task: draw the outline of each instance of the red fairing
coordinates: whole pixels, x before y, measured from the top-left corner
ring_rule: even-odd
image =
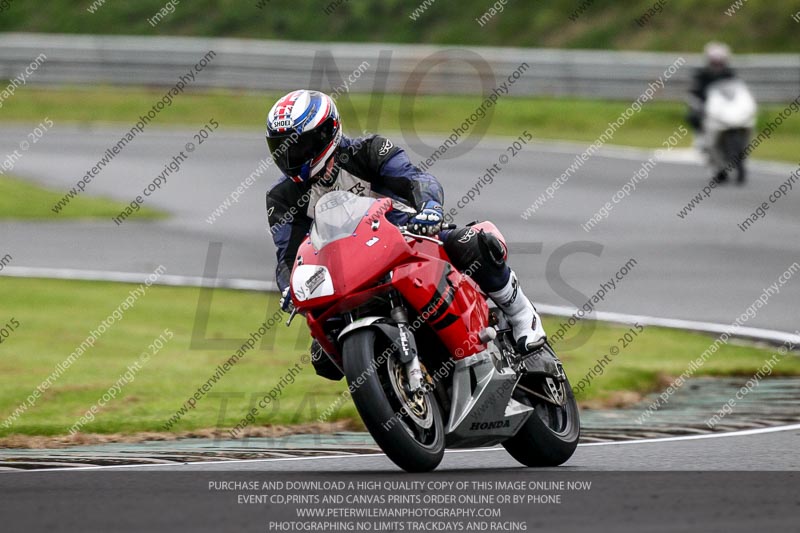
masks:
[[[313,308],[327,307],[334,303],[346,300],[360,291],[373,286],[396,265],[401,263],[414,252],[394,225],[388,222],[383,215],[391,209],[391,201],[387,198],[376,202],[353,233],[348,237],[329,243],[318,252],[313,247],[308,236],[299,248],[298,253],[302,265],[321,265],[326,267],[332,276],[335,293],[330,295],[300,302],[292,291],[294,305],[300,311]],[[379,224],[376,230],[372,229],[372,220],[378,220]]]
[[[292,299],[298,311],[305,313],[311,333],[329,354],[340,356],[335,345],[324,333],[322,325],[325,321],[362,305],[378,295],[383,295],[392,288],[396,289],[420,318],[416,323],[411,319],[411,328],[420,327],[419,320],[424,320],[438,335],[455,359],[472,355],[487,348],[478,339],[478,333],[488,326],[488,308],[485,297],[475,283],[452,267],[441,245],[430,241],[405,236],[385,218],[385,213],[391,210],[391,199],[383,198],[374,203],[351,235],[329,243],[319,251],[315,251],[308,237],[301,245],[292,278],[300,265],[324,266],[328,270],[332,283],[331,294],[303,300],[299,299],[293,280]],[[482,223],[482,227],[502,239],[501,235],[491,223]],[[391,281],[386,277],[391,272]]]
[[[394,270],[392,285],[404,296],[406,300],[417,312],[420,318],[425,320],[437,333],[454,358],[458,359],[480,352],[486,348],[477,338],[477,334],[487,326],[488,314],[488,307],[484,298],[471,279],[461,274],[447,262],[425,255],[426,260],[400,266]]]

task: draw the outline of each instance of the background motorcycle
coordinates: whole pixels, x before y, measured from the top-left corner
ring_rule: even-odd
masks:
[[[703,132],[702,144],[710,167],[716,180],[723,181],[735,174],[738,183],[745,183],[746,177],[745,156],[744,152],[750,140],[752,131],[756,123],[757,104],[744,81],[736,78],[717,81],[709,86],[704,107]]]
[[[489,306],[488,300],[471,278],[453,268],[438,239],[415,235],[388,222],[384,214],[393,208],[390,199],[361,198],[343,190],[325,194],[315,205],[315,220],[308,238],[301,244],[291,278],[291,293],[296,312],[304,313],[312,336],[319,342],[330,362],[347,380],[352,398],[369,432],[391,460],[406,471],[429,471],[441,462],[445,448],[491,446],[500,443],[521,463],[530,466],[554,466],[564,463],[574,452],[580,433],[578,408],[561,363],[547,343],[533,354],[517,354],[509,325],[500,310]],[[490,231],[501,237],[494,225],[486,222],[472,226],[477,231]]]

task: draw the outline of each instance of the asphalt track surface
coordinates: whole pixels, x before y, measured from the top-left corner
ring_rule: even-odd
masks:
[[[0,507],[6,524],[17,531],[282,531],[273,523],[312,523],[312,519],[298,518],[297,510],[316,506],[262,501],[245,504],[238,498],[250,494],[299,494],[303,496],[340,492],[355,495],[393,493],[385,489],[340,491],[314,488],[246,491],[214,488],[220,483],[243,482],[269,483],[336,482],[419,482],[419,487],[401,490],[401,494],[444,495],[463,493],[449,488],[436,489],[427,483],[483,482],[592,483],[584,490],[528,490],[526,494],[559,495],[559,502],[492,506],[437,504],[410,506],[415,509],[494,508],[502,511],[502,523],[524,524],[525,530],[590,531],[789,531],[796,529],[800,460],[795,452],[800,434],[800,424],[790,429],[636,442],[581,445],[567,465],[554,469],[526,469],[513,462],[503,449],[447,452],[441,467],[431,475],[402,475],[383,455],[330,458],[233,461],[223,464],[192,464],[176,466],[50,470],[0,475]],[[416,519],[417,524],[470,525],[467,520]],[[509,494],[526,492],[494,488],[465,491],[472,494]],[[339,508],[355,510],[371,506],[350,504]],[[477,531],[485,528],[443,529],[443,531]],[[354,519],[364,524],[371,519]]]
[[[528,296],[541,303],[580,306],[633,257],[637,264],[596,309],[730,324],[800,256],[800,195],[796,188],[770,208],[766,216],[744,233],[737,226],[790,175],[793,165],[754,164],[747,187],[719,187],[684,220],[675,215],[707,183],[707,170],[678,151],[661,161],[627,198],[615,205],[608,218],[588,233],[580,227],[629,180],[651,153],[642,150],[606,149],[593,156],[527,221],[520,215],[572,162],[585,146],[535,142],[510,161],[454,219],[458,224],[484,218],[496,222],[511,245],[511,263],[521,276]],[[3,250],[15,257],[12,266],[87,269],[149,273],[162,263],[170,274],[202,276],[210,241],[223,243],[219,277],[272,280],[275,261],[264,212],[264,193],[276,176],[270,170],[212,225],[205,220],[267,155],[261,131],[227,131],[223,117],[216,117],[223,126],[210,137],[146,204],[172,213],[171,219],[155,223],[128,221],[118,228],[110,219],[90,222],[0,222]],[[57,124],[16,163],[13,173],[65,192],[117,141],[124,128],[83,129]],[[125,148],[87,187],[87,193],[129,202],[193,139],[191,130],[168,131],[151,128]],[[447,209],[468,192],[505,151],[510,141],[485,138],[479,145],[455,159],[438,161],[431,169],[445,187]],[[746,325],[795,332],[800,282],[790,279]],[[20,126],[0,130],[0,154],[12,152],[31,128]],[[433,149],[411,144],[411,157],[417,161],[426,159]],[[441,143],[445,136],[423,138],[431,146]],[[404,145],[400,133],[391,136]]]
[[[754,164],[749,186],[719,188],[683,221],[675,214],[706,184],[706,170],[681,152],[670,155],[589,234],[580,227],[627,181],[649,155],[647,151],[607,149],[594,156],[527,222],[520,215],[572,162],[581,145],[537,143],[523,150],[455,219],[461,223],[476,219],[493,219],[511,243],[511,260],[531,297],[543,303],[579,306],[632,257],[638,263],[597,309],[730,324],[799,257],[800,196],[790,192],[745,234],[735,227],[792,173],[792,165]],[[791,529],[797,508],[798,427],[783,431],[709,438],[582,446],[565,466],[547,471],[523,469],[502,450],[452,451],[431,478],[485,477],[605,475],[606,487],[568,505],[521,512],[532,525],[564,531],[638,531]],[[118,228],[111,220],[86,222],[0,222],[2,252],[13,255],[13,266],[85,269],[148,273],[161,263],[169,274],[202,275],[210,242],[223,242],[219,277],[270,280],[275,261],[265,225],[264,192],[275,176],[263,177],[212,226],[205,220],[266,155],[261,132],[227,131],[221,117],[222,129],[192,153],[189,160],[146,204],[172,213],[171,219],[159,222],[127,222]],[[105,471],[13,472],[0,476],[3,512],[13,530],[183,531],[259,530],[273,511],[215,504],[197,483],[200,476],[259,474],[369,479],[400,474],[384,455],[339,458],[239,461]],[[66,192],[120,136],[121,128],[80,129],[58,125],[21,157],[12,173]],[[150,130],[125,149],[88,187],[88,193],[130,202],[192,138],[192,131]],[[508,140],[487,140],[455,160],[438,162],[431,170],[443,182],[450,208],[506,150]],[[795,332],[800,283],[790,280],[746,325]],[[13,152],[30,128],[6,127],[0,133],[0,154]],[[432,149],[411,145],[413,160],[426,159]],[[156,470],[171,478],[146,478]],[[432,146],[444,139],[427,137]],[[559,247],[566,255],[558,261]]]
[[[573,457],[564,465],[553,469],[537,469],[536,471],[592,472],[597,471],[800,471],[800,456],[795,451],[800,443],[800,423],[788,426],[756,429],[735,432],[630,441],[580,444]],[[187,463],[182,465],[160,465],[112,467],[76,467],[66,469],[76,471],[104,470],[113,471],[206,471],[307,472],[365,472],[396,473],[401,471],[383,454],[362,455],[216,461]],[[474,450],[448,450],[443,461],[433,475],[446,476],[453,471],[477,473],[507,469],[516,470],[523,468],[501,447]]]

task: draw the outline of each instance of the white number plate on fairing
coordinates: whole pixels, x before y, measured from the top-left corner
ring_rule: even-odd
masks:
[[[292,276],[292,289],[295,296],[299,301],[304,301],[334,294],[334,289],[332,279],[327,268],[319,265],[299,265],[295,267]]]

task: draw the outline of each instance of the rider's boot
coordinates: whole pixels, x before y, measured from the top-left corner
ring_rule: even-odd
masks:
[[[522,354],[529,353],[541,347],[546,342],[546,334],[543,328],[540,317],[531,303],[524,294],[520,286],[516,275],[512,270],[505,286],[498,290],[488,293],[489,297],[495,302],[505,315],[512,328],[513,335],[518,352]]]

